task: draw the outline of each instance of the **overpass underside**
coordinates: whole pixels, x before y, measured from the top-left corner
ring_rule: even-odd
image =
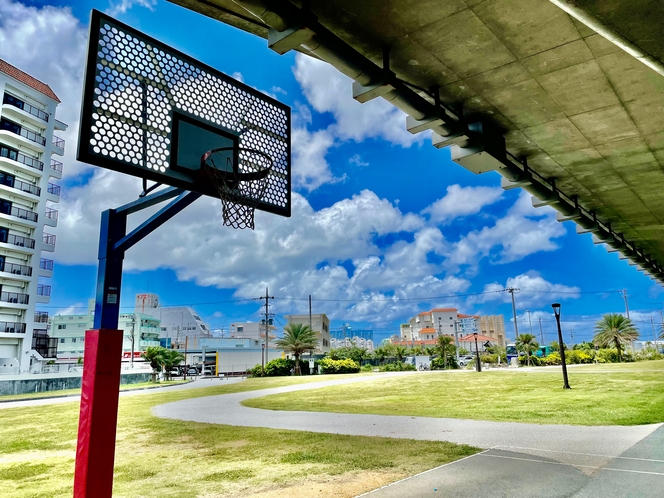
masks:
[[[533,205],[550,205],[559,211],[559,221],[574,220],[580,233],[593,232],[596,244],[602,242],[658,281],[664,281],[664,64],[664,4],[656,0],[313,0],[304,3],[281,0],[171,0],[180,5],[267,39],[269,47],[282,54],[293,49],[328,62],[353,79],[353,96],[360,102],[382,97],[409,114],[406,125],[413,134],[430,130],[435,147],[452,146],[452,159],[476,173],[496,170],[503,175],[504,188],[523,187],[534,195]]]

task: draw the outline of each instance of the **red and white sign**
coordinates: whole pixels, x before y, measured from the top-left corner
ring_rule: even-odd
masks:
[[[128,352],[123,352],[123,359],[130,359],[131,357],[131,352],[126,351]],[[134,352],[134,359],[140,359],[141,357],[142,352]]]

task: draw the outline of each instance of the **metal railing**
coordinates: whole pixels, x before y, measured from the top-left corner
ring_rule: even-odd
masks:
[[[51,295],[51,286],[49,285],[42,284],[38,284],[37,289],[37,295],[43,296],[47,296],[47,297]]]
[[[42,239],[43,243],[46,244],[51,245],[55,245],[56,241],[56,236],[52,234],[44,233]]]
[[[58,221],[58,211],[54,209],[46,207],[45,210],[45,216],[50,219]]]
[[[52,260],[41,258],[40,261],[39,268],[45,270],[52,271],[54,267],[54,261]]]
[[[51,159],[50,164],[51,169],[56,170],[54,171],[62,172],[63,168],[63,164],[57,160]]]
[[[49,315],[49,313],[44,311],[35,311],[34,314],[34,322],[37,323],[48,323]]]
[[[33,222],[37,222],[38,217],[37,213],[24,209],[13,206],[8,210],[0,210],[0,213],[7,214],[18,218],[27,220]]]
[[[29,304],[29,295],[27,294],[11,292],[7,292],[3,291],[4,292],[0,292],[0,301],[17,304]]]
[[[0,156],[13,160],[38,170],[43,171],[43,163],[35,158],[31,157],[19,152],[14,151],[5,147],[0,150]]]
[[[14,245],[21,247],[26,247],[30,249],[34,249],[35,245],[35,240],[26,237],[20,236],[13,234],[8,234],[5,241],[0,238],[0,242],[2,242]]]
[[[32,267],[26,265],[22,265],[13,263],[5,263],[3,268],[2,266],[2,271],[13,274],[25,276],[32,276]]]
[[[57,147],[62,148],[64,149],[65,145],[65,140],[59,137],[55,136],[53,136],[53,139],[52,144]]]
[[[0,333],[25,333],[26,329],[26,323],[10,322],[0,321]]]
[[[41,188],[27,182],[21,180],[15,179],[14,182],[13,188],[38,196],[40,196],[41,192]]]
[[[61,188],[58,184],[48,183],[47,192],[54,195],[59,196],[60,196]]]
[[[29,130],[21,126],[20,130],[19,135],[27,139],[43,146],[45,146],[46,142],[46,138],[38,133]]]
[[[20,99],[9,94],[5,93],[3,100],[3,103],[11,105],[18,108],[43,120],[48,122],[49,118],[48,114],[42,110]]]

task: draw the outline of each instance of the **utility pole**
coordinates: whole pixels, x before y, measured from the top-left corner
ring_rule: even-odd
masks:
[[[454,329],[456,357],[457,365],[459,364],[459,353],[458,332],[458,320],[454,320]]]
[[[268,287],[266,288],[265,296],[253,299],[258,300],[265,300],[265,334],[264,349],[264,353],[262,357],[262,376],[265,376],[265,368],[267,363],[268,351],[269,320],[269,300],[274,298],[274,296],[269,296]]]
[[[626,312],[626,316],[628,319],[630,318],[628,302],[628,298],[627,289],[624,289],[620,291],[620,292],[624,300]]]
[[[313,330],[312,325],[312,297],[313,296],[309,295],[309,326],[311,330]]]
[[[571,345],[573,348],[574,344],[574,339],[573,330],[574,329],[570,328],[571,341],[572,343]]]
[[[657,335],[655,331],[654,321],[652,315],[650,316],[652,330],[654,341],[654,345],[656,349],[657,346]]]
[[[530,330],[530,334],[533,335],[532,324],[531,318],[531,314],[530,310],[526,310],[526,311],[528,314]]]
[[[130,364],[130,368],[133,369],[134,358],[135,330],[135,321],[136,313],[132,314],[131,323],[131,351]]]
[[[519,334],[518,331],[517,316],[516,312],[515,299],[514,294],[520,292],[520,289],[512,287],[510,287],[503,290],[511,294],[513,313],[514,324],[515,334],[515,341]]]
[[[541,344],[544,344],[544,337],[543,333],[542,324],[541,318],[538,318],[539,323],[540,333]]]

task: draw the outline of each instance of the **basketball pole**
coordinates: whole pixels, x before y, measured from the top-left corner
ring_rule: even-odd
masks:
[[[101,217],[98,271],[94,323],[94,329],[86,332],[84,369],[83,374],[74,482],[74,498],[112,498],[113,475],[120,377],[122,357],[123,331],[118,329],[123,261],[126,251],[146,236],[199,198],[202,194],[173,187],[169,187],[118,208],[104,211]],[[128,234],[126,232],[128,215],[132,214],[170,199],[175,199]]]

